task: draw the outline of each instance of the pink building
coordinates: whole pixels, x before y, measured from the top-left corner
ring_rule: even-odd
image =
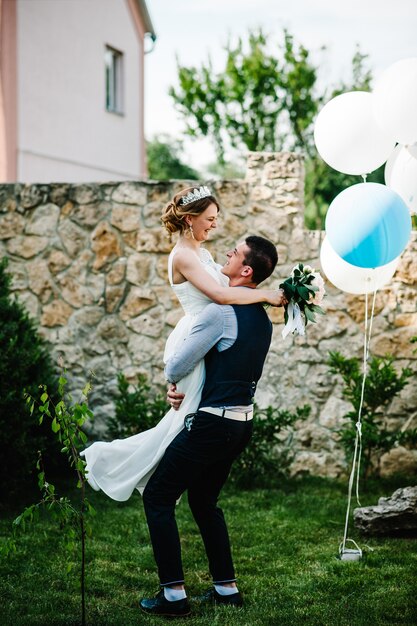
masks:
[[[156,38],[145,0],[0,0],[0,182],[75,182],[137,179],[146,176],[144,125],[144,56]]]

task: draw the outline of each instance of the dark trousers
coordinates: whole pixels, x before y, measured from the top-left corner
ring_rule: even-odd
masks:
[[[168,447],[155,472],[150,479],[143,493],[143,502],[161,585],[180,584],[184,582],[179,534],[175,518],[176,501],[187,489],[189,505],[202,536],[208,558],[210,571],[215,583],[235,581],[235,576],[228,532],[223,513],[217,505],[218,496],[229,474],[233,461],[243,450],[249,442],[252,432],[252,421],[242,422],[220,417],[208,413],[200,412],[196,413],[189,431],[185,427]]]

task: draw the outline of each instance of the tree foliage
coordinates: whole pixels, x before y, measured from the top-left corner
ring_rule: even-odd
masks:
[[[41,394],[39,398],[26,393],[25,398],[29,414],[37,416],[39,426],[46,425],[54,435],[61,448],[61,453],[65,455],[69,466],[76,478],[79,491],[79,502],[77,507],[68,496],[58,497],[55,487],[46,477],[42,451],[37,452],[39,457],[36,466],[38,473],[38,485],[42,495],[40,501],[25,508],[13,523],[13,534],[4,548],[5,554],[18,550],[18,531],[26,531],[27,527],[42,520],[42,515],[46,513],[59,524],[59,538],[64,541],[68,554],[67,572],[72,571],[72,560],[75,552],[80,554],[79,572],[80,578],[81,624],[86,626],[86,591],[85,584],[86,562],[86,538],[92,534],[89,516],[95,515],[95,510],[86,497],[85,490],[87,479],[86,463],[79,453],[85,448],[87,437],[83,429],[85,422],[93,417],[87,402],[91,387],[90,381],[86,383],[79,402],[73,402],[71,395],[66,392],[67,379],[63,371],[58,380],[57,399],[55,400],[50,396],[46,385],[40,384]]]
[[[322,219],[330,201],[343,189],[359,179],[335,171],[324,163],[318,155],[314,143],[313,131],[315,118],[324,103],[341,92],[352,90],[369,90],[371,85],[371,74],[365,63],[367,57],[357,49],[352,60],[352,75],[350,80],[329,88],[320,86],[319,69],[312,61],[310,52],[301,44],[296,43],[292,34],[284,29],[282,43],[271,45],[268,36],[259,31],[249,31],[246,43],[241,37],[235,45],[229,41],[225,49],[226,56],[224,68],[219,73],[214,72],[210,57],[200,68],[182,66],[178,63],[178,87],[171,87],[169,92],[178,110],[184,118],[187,133],[195,137],[209,136],[213,142],[219,163],[224,164],[231,149],[242,151],[271,151],[290,150],[303,152],[306,158],[306,202],[309,227],[322,227]],[[379,171],[372,180],[382,180]]]
[[[115,402],[115,417],[110,417],[107,421],[107,435],[110,439],[121,438],[125,438],[147,430],[155,426],[169,409],[165,397],[159,393],[151,393],[151,389],[144,374],[139,374],[137,384],[132,386],[126,378],[123,373],[119,373],[117,378],[118,384],[118,393]]]
[[[11,278],[7,271],[7,259],[0,260],[0,423],[1,439],[0,448],[3,470],[0,475],[0,490],[9,503],[12,501],[14,492],[25,490],[32,484],[36,484],[34,469],[40,448],[45,451],[45,461],[49,467],[53,464],[54,468],[59,466],[59,449],[48,428],[39,427],[37,418],[27,410],[24,396],[25,392],[35,396],[41,383],[47,384],[52,394],[57,386],[52,364],[44,342],[38,334],[34,324],[21,304],[11,296]]]
[[[182,149],[182,143],[165,135],[156,137],[151,141],[147,142],[147,152],[148,174],[151,179],[159,180],[182,179],[198,180],[200,177],[196,170],[182,162],[179,155]]]
[[[394,360],[392,356],[381,357],[372,357],[367,366],[367,374],[364,388],[363,403],[361,410],[363,459],[362,468],[366,478],[372,468],[374,462],[378,471],[378,464],[381,454],[390,450],[394,445],[398,444],[415,446],[417,442],[417,429],[407,430],[390,426],[385,416],[385,411],[393,399],[408,383],[414,372],[409,368],[404,368],[398,374],[393,364]],[[355,357],[351,358],[344,357],[340,352],[329,352],[329,359],[330,371],[334,374],[341,376],[344,384],[343,395],[352,405],[352,410],[345,415],[348,421],[340,431],[341,441],[348,455],[353,453],[356,429],[361,402],[363,379],[363,374],[359,359]]]
[[[283,478],[288,478],[290,465],[294,458],[293,438],[296,422],[307,420],[312,408],[308,405],[295,408],[293,412],[272,406],[262,409],[255,405],[254,412],[253,433],[250,443],[236,460],[233,465],[231,473],[231,480],[239,487],[247,488],[276,486]]]

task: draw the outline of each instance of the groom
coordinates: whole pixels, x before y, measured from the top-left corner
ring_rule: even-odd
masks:
[[[175,384],[191,371],[199,360],[205,357],[206,379],[198,412],[186,416],[183,429],[168,447],[155,472],[150,479],[143,494],[145,512],[162,589],[156,597],[142,600],[139,606],[149,614],[180,617],[190,615],[190,606],[185,592],[180,543],[175,517],[175,503],[187,489],[189,505],[203,538],[214,586],[199,600],[238,606],[242,606],[242,598],[237,587],[227,527],[222,511],[217,505],[218,496],[229,474],[233,461],[244,449],[251,438],[254,395],[271,341],[272,325],[262,304],[240,305],[218,305],[213,303],[208,305],[196,319],[190,334],[179,351],[167,362],[165,371],[168,381]],[[253,288],[270,276],[277,263],[277,250],[269,240],[256,236],[251,236],[227,253],[227,260],[221,271],[229,278],[229,286]],[[181,401],[181,395],[176,393],[174,384],[168,396],[174,408],[178,408]],[[281,305],[287,303],[283,294]]]

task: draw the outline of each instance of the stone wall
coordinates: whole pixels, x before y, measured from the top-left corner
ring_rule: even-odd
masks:
[[[182,313],[167,284],[167,255],[172,246],[160,225],[161,210],[170,197],[185,185],[184,181],[160,182],[147,181],[98,184],[0,185],[0,256],[7,255],[15,293],[38,323],[41,334],[50,342],[55,361],[61,354],[75,393],[81,390],[91,370],[96,374],[91,400],[98,431],[105,417],[113,413],[117,372],[124,372],[131,381],[144,372],[154,386],[164,388],[162,357],[165,340]],[[273,342],[256,399],[261,406],[274,405],[290,409],[305,403],[312,404],[312,414],[308,422],[299,425],[296,434],[297,455],[292,467],[294,474],[309,471],[317,475],[337,476],[346,470],[346,463],[337,441],[337,432],[348,406],[341,396],[341,384],[329,372],[326,362],[329,350],[340,350],[343,354],[361,356],[363,339],[364,298],[348,295],[327,284],[326,316],[310,327],[306,338],[281,338],[283,310],[268,308],[274,324]],[[247,175],[245,181],[222,181],[212,185],[222,207],[219,227],[207,246],[220,263],[225,251],[249,233],[260,234],[275,241],[279,252],[279,266],[268,284],[278,286],[299,259],[319,268],[318,256],[323,232],[305,231],[303,209],[303,166],[301,157],[293,154],[250,153],[248,159]],[[417,334],[417,239],[415,231],[391,285],[378,292],[371,350],[376,355],[395,354],[399,367],[415,363],[416,356],[409,338]],[[387,419],[417,426],[417,387],[410,383],[389,409]],[[410,467],[417,467],[416,453],[396,450],[384,459],[384,467],[398,466],[398,457],[405,458]]]

